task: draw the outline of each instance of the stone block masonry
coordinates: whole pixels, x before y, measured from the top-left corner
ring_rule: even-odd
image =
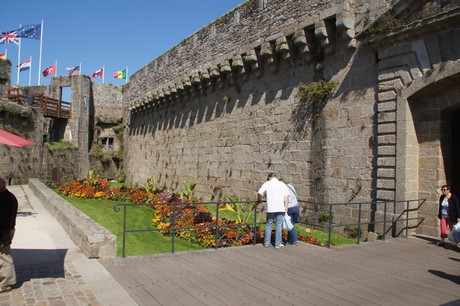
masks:
[[[357,73],[347,86],[343,86],[326,108],[322,120],[310,120],[319,114],[309,113],[296,96],[300,82],[307,84],[322,78],[335,78],[336,68],[344,66],[355,50],[354,30],[356,1],[294,1],[248,1],[185,40],[134,74],[124,93],[126,131],[124,167],[128,182],[142,184],[151,176],[157,177],[160,187],[179,191],[183,189],[182,180],[197,183],[196,191],[201,195],[224,201],[229,194],[244,198],[251,198],[269,171],[274,171],[293,183],[305,197],[324,201],[326,183],[347,201],[352,195],[351,184],[360,176],[368,187],[371,179],[366,170],[340,171],[345,177],[338,180],[325,175],[326,164],[335,169],[349,167],[349,163],[366,164],[370,150],[367,142],[372,133],[371,126],[373,113],[373,91],[355,92],[353,88],[368,86],[372,71],[366,67],[373,65],[371,56],[351,69]],[[360,100],[362,105],[339,103],[343,93]],[[328,134],[328,141],[321,144],[321,138]],[[349,132],[344,136],[342,127],[346,127]],[[324,58],[319,54],[324,49]],[[353,143],[353,150],[348,144]]]
[[[431,16],[423,6],[428,2],[435,5],[441,1],[392,0],[286,0],[249,0],[181,42],[134,74],[123,92],[125,133],[124,169],[128,183],[144,184],[147,178],[154,176],[160,188],[176,191],[184,191],[183,180],[196,184],[196,192],[205,199],[226,200],[229,195],[251,199],[266,177],[267,172],[273,171],[295,185],[300,199],[319,203],[367,202],[426,198],[431,201],[410,216],[424,216],[424,223],[416,228],[419,233],[433,233],[437,225],[428,214],[436,204],[436,190],[440,184],[450,180],[460,189],[460,163],[455,130],[460,123],[456,120],[460,103],[455,85],[458,81],[460,9],[457,4],[439,7]],[[337,86],[325,102],[313,105],[300,99],[297,94],[305,88],[300,84],[311,84],[321,79],[334,81]],[[345,213],[334,218],[346,220]]]
[[[60,224],[74,242],[88,258],[116,257],[117,251],[117,241],[116,236],[111,233],[62,198],[37,179],[29,179],[29,186],[38,198],[42,201],[43,205],[49,212]]]

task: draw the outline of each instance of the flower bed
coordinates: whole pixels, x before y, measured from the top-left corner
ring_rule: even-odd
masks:
[[[256,236],[256,244],[263,241],[263,230],[246,225],[242,225],[236,221],[224,219],[218,220],[218,237],[216,241],[216,220],[205,205],[195,203],[199,200],[191,197],[184,197],[175,193],[161,191],[153,192],[148,188],[120,187],[110,189],[110,182],[104,179],[85,179],[72,181],[62,185],[58,188],[58,192],[69,197],[78,197],[88,199],[100,199],[141,204],[145,204],[153,210],[152,223],[165,235],[172,235],[171,227],[176,228],[175,236],[206,248],[213,247],[221,247],[238,246],[252,244],[254,240],[254,231]],[[305,242],[318,245],[317,238],[298,235],[298,239]],[[287,231],[283,231],[284,240],[287,240]]]

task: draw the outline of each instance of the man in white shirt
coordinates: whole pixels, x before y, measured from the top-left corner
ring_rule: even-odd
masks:
[[[265,230],[264,246],[268,247],[270,245],[271,239],[272,226],[274,221],[276,222],[275,241],[275,248],[279,249],[284,246],[282,243],[282,226],[284,215],[288,211],[289,191],[287,185],[277,179],[275,173],[269,173],[267,180],[261,187],[258,192],[258,201],[261,202],[263,196],[265,196],[267,205],[266,227]]]

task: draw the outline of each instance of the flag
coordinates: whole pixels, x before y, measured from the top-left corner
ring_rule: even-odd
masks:
[[[125,70],[121,70],[113,73],[114,78],[126,79],[126,68]]]
[[[19,37],[25,38],[36,39],[40,39],[41,33],[41,26],[40,24],[38,25],[27,25],[23,26],[17,30],[15,31]]]
[[[11,42],[17,45],[18,45],[20,40],[20,36],[17,35],[16,31],[8,31],[6,32],[0,33],[0,44],[8,44]]]
[[[73,67],[69,67],[65,69],[68,71],[68,75],[70,76],[71,75],[79,75],[80,73],[80,66],[77,66]]]
[[[0,59],[7,59],[6,54],[7,53],[4,53],[0,54]]]
[[[96,77],[103,78],[104,73],[104,69],[102,68],[96,71],[92,74],[92,78],[98,78]]]
[[[31,60],[30,58],[28,59],[22,63],[17,66],[19,68],[19,72],[30,70],[31,66]]]
[[[42,73],[44,77],[46,77],[51,74],[56,74],[56,64],[54,64],[44,70]]]

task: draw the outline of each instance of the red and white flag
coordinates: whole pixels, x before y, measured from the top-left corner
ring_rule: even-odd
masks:
[[[96,77],[103,78],[104,74],[104,69],[102,68],[96,71],[92,74],[92,78],[98,78]]]
[[[44,77],[46,77],[51,74],[56,74],[56,64],[53,64],[53,65],[45,69],[42,73]]]

